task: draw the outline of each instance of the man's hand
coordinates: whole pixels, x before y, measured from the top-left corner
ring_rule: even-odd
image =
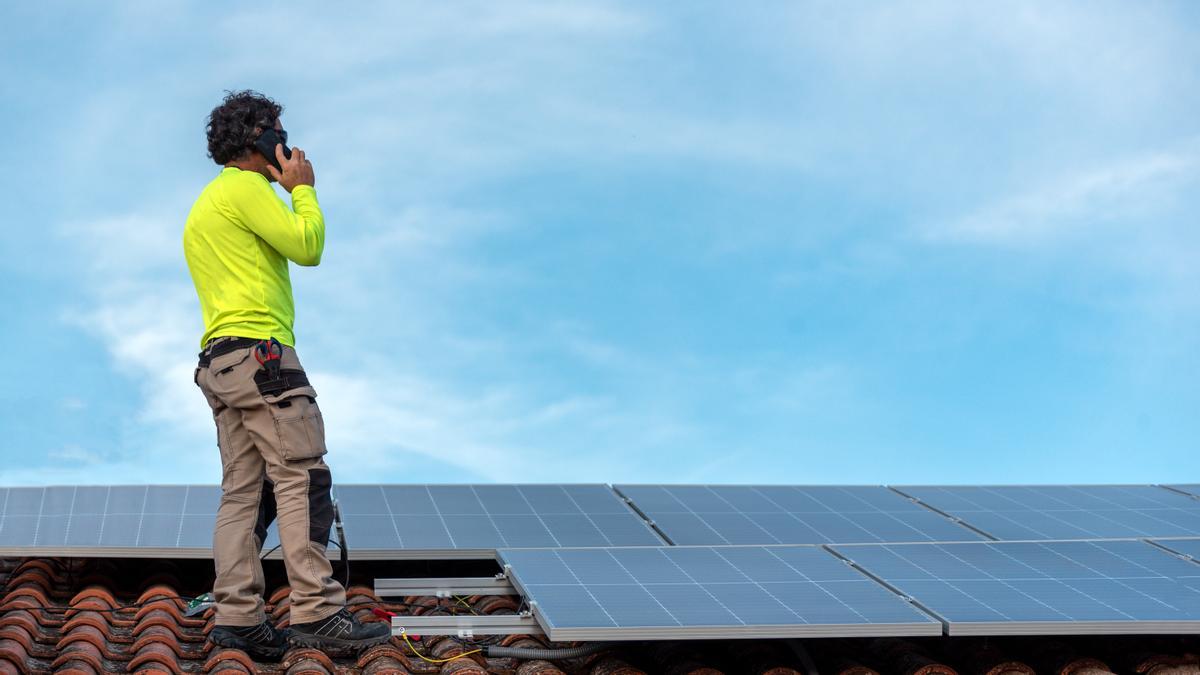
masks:
[[[267,168],[275,179],[290,193],[298,185],[315,186],[315,179],[312,164],[306,159],[304,151],[294,147],[292,149],[292,155],[290,159],[284,156],[281,144],[277,144],[275,149],[276,157],[282,168],[282,172],[268,164]]]

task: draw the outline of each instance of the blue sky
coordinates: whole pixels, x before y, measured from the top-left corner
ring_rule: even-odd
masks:
[[[218,169],[205,155],[204,119],[226,89],[253,87],[283,102],[290,139],[313,159],[329,232],[321,267],[294,270],[298,347],[325,414],[335,480],[346,482],[530,481],[856,483],[1200,482],[1200,227],[1200,17],[1192,3],[1016,2],[1004,6],[934,1],[912,3],[357,3],[353,12],[317,4],[40,3],[0,9],[2,176],[7,209],[0,281],[6,311],[0,337],[0,483],[219,482],[219,463],[209,411],[190,379],[202,323],[181,252],[181,226],[194,197]]]

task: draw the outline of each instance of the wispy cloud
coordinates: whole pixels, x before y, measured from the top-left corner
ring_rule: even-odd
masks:
[[[137,383],[142,396],[141,406],[124,430],[115,454],[153,468],[138,472],[165,480],[181,471],[211,476],[217,463],[211,414],[192,381],[200,327],[193,289],[167,268],[180,263],[178,236],[167,236],[169,217],[128,215],[63,226],[63,233],[90,255],[91,306],[64,313],[64,319],[100,339],[111,355],[115,372]],[[531,403],[499,387],[467,395],[429,379],[417,364],[380,351],[370,361],[384,366],[346,372],[310,370],[326,415],[332,461],[351,479],[368,480],[384,472],[401,470],[410,454],[424,455],[437,464],[457,467],[461,475],[479,479],[509,478],[535,469],[539,460],[531,449],[506,447],[503,436],[526,416],[535,421],[544,413],[522,409]],[[394,246],[437,248],[437,236],[414,238],[401,234],[389,242],[376,241],[375,255],[392,255]],[[377,288],[348,268],[341,285],[358,285],[368,303],[386,303],[387,289]],[[314,342],[346,343],[347,337],[340,327],[317,318],[310,324]],[[376,344],[362,336],[351,336],[356,343]],[[79,448],[75,454],[82,456],[97,450]],[[439,337],[429,332],[424,338],[435,343]],[[310,314],[321,317],[319,306]]]
[[[1049,184],[999,201],[955,221],[928,226],[923,233],[933,240],[945,240],[1018,247],[1058,243],[1081,237],[1102,235],[1113,226],[1124,230],[1123,237],[1137,236],[1135,228],[1156,227],[1143,219],[1169,209],[1178,202],[1182,190],[1194,189],[1200,176],[1200,143],[1193,141],[1174,149],[1147,154],[1062,176]]]

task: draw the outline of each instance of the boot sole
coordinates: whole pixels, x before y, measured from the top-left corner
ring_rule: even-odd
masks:
[[[235,635],[223,634],[225,635],[209,636],[210,641],[222,647],[237,649],[245,652],[256,661],[268,661],[279,662],[287,651],[287,644],[278,648],[268,647],[246,640]]]
[[[298,633],[294,631],[287,638],[289,643],[294,646],[315,648],[331,655],[341,656],[359,653],[371,647],[389,642],[392,636],[390,633],[376,637],[351,640]]]

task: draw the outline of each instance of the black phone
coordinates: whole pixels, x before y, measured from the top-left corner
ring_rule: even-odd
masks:
[[[275,128],[268,128],[262,132],[255,141],[255,148],[277,169],[282,171],[282,168],[276,156],[275,147],[278,143],[283,145],[283,153],[286,158],[290,159],[292,154],[290,149],[286,144],[287,139],[286,132],[280,134]]]

